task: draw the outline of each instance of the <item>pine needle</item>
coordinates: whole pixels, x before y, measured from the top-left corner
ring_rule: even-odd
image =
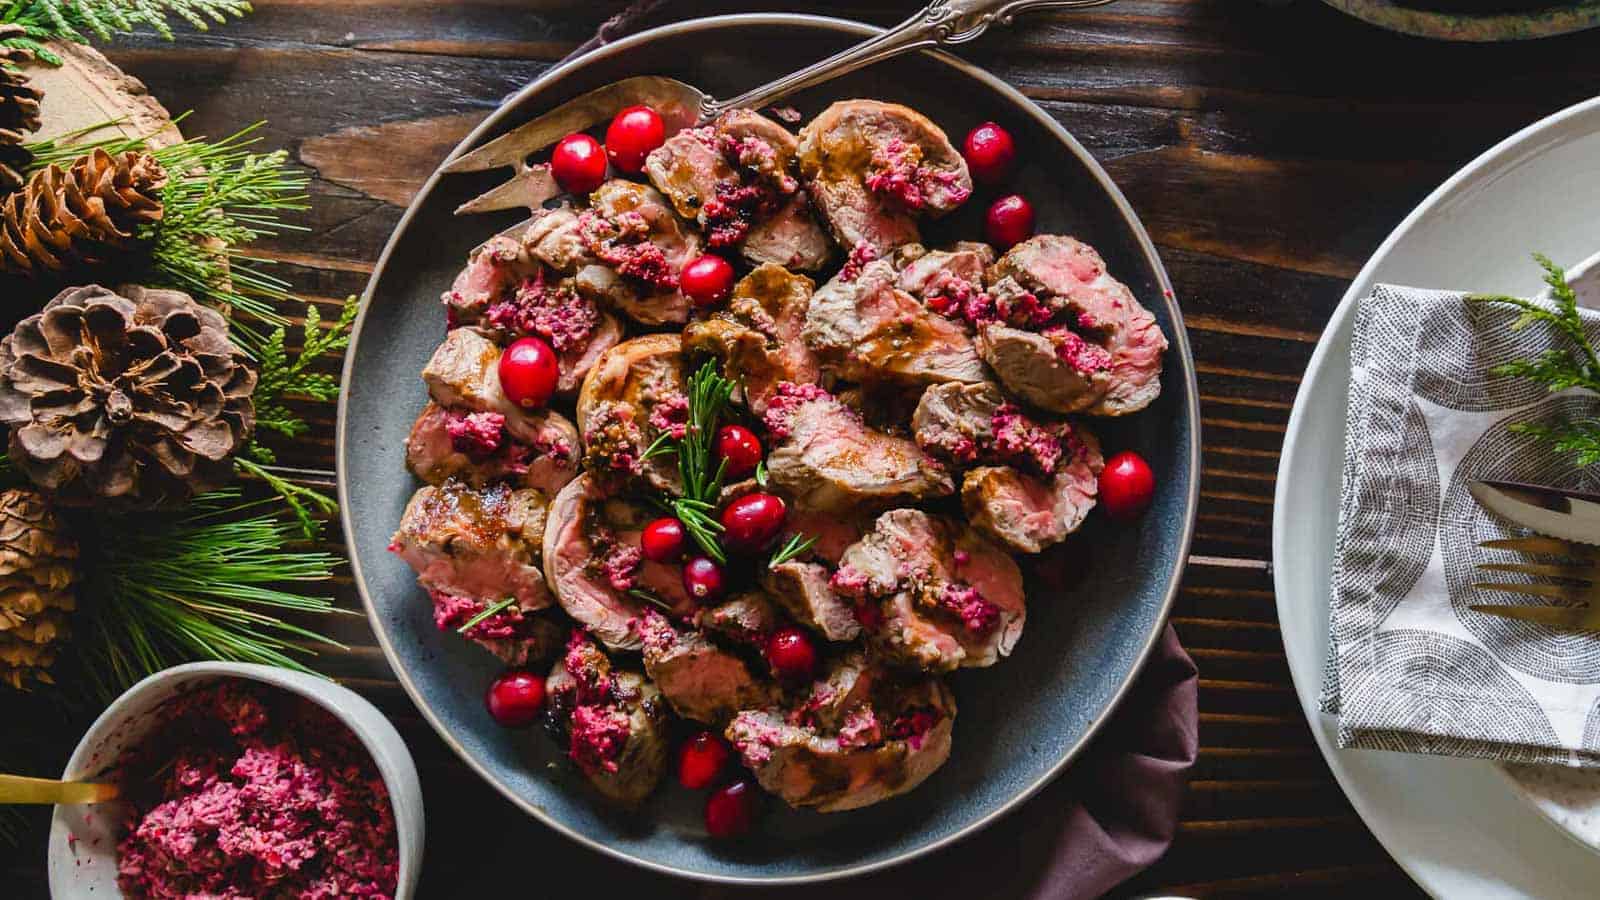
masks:
[[[1600,356],[1589,338],[1578,309],[1577,296],[1567,280],[1564,270],[1542,254],[1534,253],[1534,258],[1545,272],[1544,281],[1550,289],[1550,302],[1545,302],[1507,295],[1468,295],[1468,301],[1509,306],[1521,311],[1510,327],[1515,333],[1535,324],[1543,324],[1567,340],[1569,347],[1549,350],[1529,359],[1516,360],[1492,369],[1495,375],[1525,378],[1544,385],[1551,394],[1577,387],[1600,395]],[[1578,465],[1585,466],[1600,462],[1600,421],[1589,419],[1548,425],[1526,423],[1507,426],[1514,432],[1529,435],[1550,444],[1557,452],[1573,457]]]
[[[42,62],[54,66],[62,65],[62,59],[43,44],[51,39],[88,44],[91,35],[102,41],[147,27],[167,40],[174,40],[171,20],[178,17],[200,31],[207,31],[211,24],[219,24],[253,11],[248,0],[9,0],[0,4],[0,22],[20,24],[27,30],[24,36],[3,42],[7,45],[33,51]]]

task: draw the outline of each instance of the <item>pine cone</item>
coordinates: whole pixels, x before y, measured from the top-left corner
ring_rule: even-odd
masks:
[[[48,671],[60,646],[69,635],[68,614],[76,607],[72,587],[76,577],[74,561],[79,551],[45,496],[30,489],[0,490],[0,682],[20,691],[34,681],[52,683]]]
[[[10,427],[9,459],[39,487],[56,493],[57,501],[76,506],[107,499],[142,508],[178,500],[225,485],[233,476],[232,457],[246,445],[256,421],[252,398],[257,376],[245,355],[230,341],[225,318],[181,292],[125,286],[116,291],[93,285],[64,290],[0,342],[0,422]]]
[[[161,219],[164,211],[157,191],[166,183],[166,171],[152,155],[130,151],[114,156],[98,148],[64,171],[53,165],[30,176],[24,188],[7,196],[0,207],[0,272],[26,276],[102,264],[126,253],[135,243],[135,228]]]
[[[22,173],[32,160],[32,155],[24,145],[28,134],[40,128],[40,102],[44,93],[31,85],[30,77],[15,67],[34,59],[32,51],[0,46],[0,194],[12,192],[24,184]],[[3,23],[0,27],[0,42],[22,36],[27,32],[21,25]]]

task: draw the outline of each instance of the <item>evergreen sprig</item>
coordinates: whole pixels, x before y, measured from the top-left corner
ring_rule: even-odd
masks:
[[[200,31],[253,11],[248,0],[6,0],[0,3],[0,22],[20,24],[26,29],[25,36],[5,41],[6,45],[30,50],[44,63],[54,66],[62,65],[62,59],[43,44],[51,40],[88,43],[91,37],[108,41],[118,34],[149,28],[167,40],[175,39],[170,20],[177,17]]]
[[[300,656],[316,652],[304,643],[343,648],[336,641],[282,618],[286,614],[344,613],[329,598],[295,593],[294,584],[330,581],[338,557],[296,545],[300,533],[296,524],[270,510],[273,499],[246,501],[235,488],[200,496],[181,512],[98,515],[75,520],[85,552],[83,562],[85,623],[77,636],[90,687],[104,700],[146,675],[194,658],[255,662],[310,672]]]
[[[286,329],[281,325],[268,335],[258,352],[259,374],[254,400],[258,432],[270,431],[291,439],[300,437],[309,431],[310,426],[286,405],[287,399],[293,397],[329,402],[338,396],[339,381],[334,375],[309,371],[315,360],[341,353],[349,344],[351,327],[359,309],[358,297],[351,295],[343,302],[338,319],[325,329],[318,308],[308,302],[302,330],[302,345],[299,353],[291,358],[286,346]],[[251,455],[263,462],[273,462],[272,452],[258,443],[251,446]]]
[[[1514,296],[1477,294],[1467,296],[1468,301],[1512,306],[1521,312],[1509,327],[1514,333],[1535,324],[1545,324],[1567,340],[1569,347],[1549,349],[1530,359],[1517,360],[1495,367],[1492,371],[1496,375],[1525,378],[1543,384],[1552,394],[1577,387],[1600,395],[1600,359],[1579,315],[1576,293],[1567,281],[1565,271],[1544,255],[1535,253],[1534,258],[1544,271],[1544,281],[1550,290],[1549,303]],[[1529,435],[1548,443],[1558,452],[1572,456],[1579,466],[1600,462],[1600,421],[1592,419],[1562,421],[1556,424],[1521,423],[1508,426],[1514,432]]]

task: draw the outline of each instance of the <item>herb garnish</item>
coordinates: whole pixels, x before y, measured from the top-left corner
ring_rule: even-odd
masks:
[[[659,504],[679,519],[698,545],[715,561],[725,564],[727,560],[718,537],[724,528],[714,516],[726,469],[726,460],[718,461],[713,470],[712,445],[718,424],[736,385],[720,374],[714,360],[709,360],[689,378],[687,386],[688,421],[681,439],[663,432],[642,455],[643,460],[669,453],[676,454],[682,487],[682,496],[656,500]]]
[[[768,565],[769,568],[775,568],[809,551],[818,542],[818,536],[814,535],[807,536],[799,534],[791,534],[785,543],[771,558]]]
[[[1553,393],[1576,387],[1600,394],[1600,357],[1588,336],[1578,312],[1577,296],[1567,281],[1564,270],[1542,254],[1535,253],[1534,258],[1545,271],[1544,282],[1550,287],[1550,299],[1554,307],[1528,299],[1505,295],[1468,295],[1470,302],[1505,304],[1522,311],[1510,327],[1515,333],[1534,323],[1545,323],[1567,338],[1573,346],[1565,349],[1550,349],[1532,359],[1518,360],[1495,367],[1492,372],[1497,375],[1527,378],[1545,385]],[[1557,452],[1572,455],[1579,466],[1600,462],[1600,419],[1586,418],[1553,425],[1519,423],[1508,426],[1509,430],[1549,442]]]
[[[652,604],[668,612],[673,612],[673,607],[651,591],[639,588],[630,588],[626,593],[630,596],[635,598]]]
[[[458,634],[465,634],[475,627],[492,617],[504,611],[517,601],[515,597],[508,597],[503,600],[487,606],[457,629]]]

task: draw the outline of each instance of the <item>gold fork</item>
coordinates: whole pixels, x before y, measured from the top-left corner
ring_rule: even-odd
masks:
[[[1535,556],[1563,558],[1561,563],[1482,563],[1475,566],[1479,571],[1515,573],[1554,580],[1558,583],[1474,583],[1476,589],[1501,591],[1544,599],[1562,601],[1568,605],[1549,605],[1527,606],[1474,604],[1469,606],[1473,611],[1565,630],[1600,630],[1600,604],[1594,601],[1600,597],[1600,558],[1595,547],[1542,536],[1525,537],[1484,541],[1478,545],[1486,549],[1507,550]]]

